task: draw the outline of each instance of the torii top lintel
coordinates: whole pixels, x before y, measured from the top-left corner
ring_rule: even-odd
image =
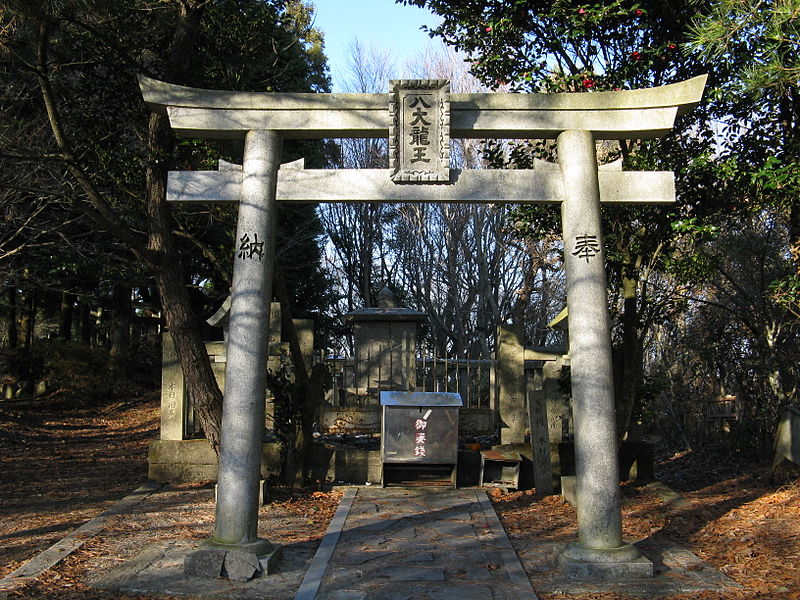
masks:
[[[596,139],[646,139],[660,137],[671,129],[677,116],[691,111],[701,100],[707,76],[703,75],[679,83],[644,89],[573,94],[505,93],[450,94],[450,135],[455,138],[554,139],[564,130],[590,130]],[[389,94],[266,93],[208,90],[175,85],[141,76],[138,81],[145,101],[152,111],[168,114],[173,131],[187,137],[222,138],[242,138],[249,130],[266,129],[280,131],[285,138],[311,139],[356,137],[363,138],[386,138],[390,127]]]

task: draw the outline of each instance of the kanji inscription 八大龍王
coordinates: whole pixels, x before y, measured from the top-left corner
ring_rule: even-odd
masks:
[[[392,122],[390,129],[390,164],[391,177],[394,182],[450,182],[449,131],[450,122],[449,99],[449,82],[445,80],[400,80],[391,82],[392,101],[390,107]]]

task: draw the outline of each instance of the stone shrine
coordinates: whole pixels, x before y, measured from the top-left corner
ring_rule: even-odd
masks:
[[[416,344],[418,324],[428,319],[425,313],[398,306],[394,294],[385,286],[378,294],[378,306],[352,311],[345,316],[345,322],[352,327],[354,341],[355,357],[354,392],[359,395],[367,395],[377,402],[377,392],[382,390],[401,391],[414,391],[416,384]]]

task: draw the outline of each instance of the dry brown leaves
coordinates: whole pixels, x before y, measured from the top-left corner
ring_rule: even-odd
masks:
[[[148,442],[158,436],[158,395],[150,394],[124,402],[114,402],[102,407],[80,408],[66,406],[55,396],[34,400],[0,402],[0,472],[4,473],[0,493],[0,577],[6,575],[141,485],[146,479]],[[119,600],[130,596],[90,589],[86,584],[89,573],[109,569],[136,555],[147,544],[176,540],[208,539],[214,519],[213,483],[169,485],[137,506],[131,513],[110,517],[103,532],[92,538],[61,563],[10,594],[9,598]],[[260,509],[259,534],[281,545],[322,540],[342,493],[276,488],[271,489],[272,502]]]
[[[782,485],[771,483],[767,469],[762,467],[751,474],[728,479],[684,494],[686,502],[680,507],[668,507],[656,492],[648,488],[623,486],[623,532],[626,539],[639,539],[659,533],[683,544],[744,587],[740,592],[706,593],[671,596],[675,600],[800,600],[800,479],[795,471],[793,480]],[[575,509],[559,496],[539,498],[530,491],[493,495],[492,500],[506,530],[512,538],[573,541],[577,537]],[[593,593],[580,595],[538,594],[542,600],[621,600],[628,597],[613,593]]]
[[[767,477],[743,477],[730,480],[687,494],[691,507],[678,513],[665,529],[671,537],[691,547],[699,556],[708,561],[746,588],[737,598],[775,598],[800,599],[800,479],[778,488],[769,485]]]
[[[139,486],[146,477],[147,443],[157,435],[158,397],[153,394],[126,403],[116,402],[92,410],[60,406],[56,398],[0,402],[0,576],[6,574]],[[766,469],[747,468],[751,474],[735,476],[716,467],[713,478],[688,456],[680,456],[670,464],[671,474],[687,501],[681,506],[669,508],[651,488],[623,486],[624,535],[631,540],[658,533],[680,542],[742,585],[742,592],[709,593],[672,597],[676,600],[800,600],[800,482],[795,471],[784,485],[770,483]],[[214,517],[213,490],[209,484],[172,485],[147,499],[132,514],[113,517],[104,533],[93,538],[57,567],[49,570],[9,597],[48,599],[120,600],[128,596],[89,589],[85,583],[88,572],[112,567],[137,553],[146,542],[175,539],[203,539],[208,537]],[[321,539],[338,504],[340,493],[305,490],[299,493],[281,488],[272,489],[273,502],[260,510],[260,534],[282,545]],[[576,510],[557,495],[541,499],[530,492],[508,493],[490,490],[494,505],[510,537],[570,541],[576,536]],[[611,592],[578,596],[540,595],[541,600],[620,600],[625,597]]]
[[[213,486],[206,483],[172,485],[147,499],[133,513],[114,516],[104,532],[89,541],[61,564],[47,571],[11,596],[39,600],[56,598],[70,600],[86,598],[92,600],[119,600],[133,598],[127,595],[91,589],[87,584],[90,574],[108,570],[136,555],[144,546],[170,540],[205,539],[209,538],[214,517]],[[296,543],[321,540],[341,497],[341,492],[325,492],[277,488],[272,491],[276,500],[260,509],[259,522],[259,534],[282,546]],[[151,596],[135,596],[142,600]]]
[[[0,401],[0,470],[3,484],[0,488],[0,578],[119,500],[145,481],[147,469],[147,444],[156,434],[158,423],[158,395],[151,393],[129,402],[112,402],[100,407],[76,408],[62,402],[58,394],[36,399]]]

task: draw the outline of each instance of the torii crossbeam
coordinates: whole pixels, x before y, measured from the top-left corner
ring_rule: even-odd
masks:
[[[701,99],[706,76],[652,89],[574,94],[449,94],[448,83],[440,80],[411,80],[392,82],[392,94],[298,94],[213,91],[178,86],[142,77],[139,82],[146,103],[152,110],[167,114],[176,133],[189,137],[245,139],[243,168],[214,172],[170,172],[167,199],[185,202],[240,202],[234,263],[215,528],[209,546],[263,555],[273,550],[269,543],[256,537],[259,469],[264,409],[267,338],[259,335],[268,319],[274,250],[274,202],[557,202],[561,204],[569,316],[579,538],[559,555],[560,564],[568,574],[609,579],[653,574],[653,565],[622,539],[606,275],[600,218],[600,202],[660,203],[675,201],[673,173],[659,172],[619,172],[598,170],[594,141],[661,137],[672,128],[676,117],[691,110]],[[390,136],[392,170],[323,170],[279,169],[282,140]],[[550,169],[494,171],[449,170],[449,138],[557,139],[559,164]],[[522,430],[501,430],[501,442],[521,442]],[[525,410],[524,397],[517,408]]]

